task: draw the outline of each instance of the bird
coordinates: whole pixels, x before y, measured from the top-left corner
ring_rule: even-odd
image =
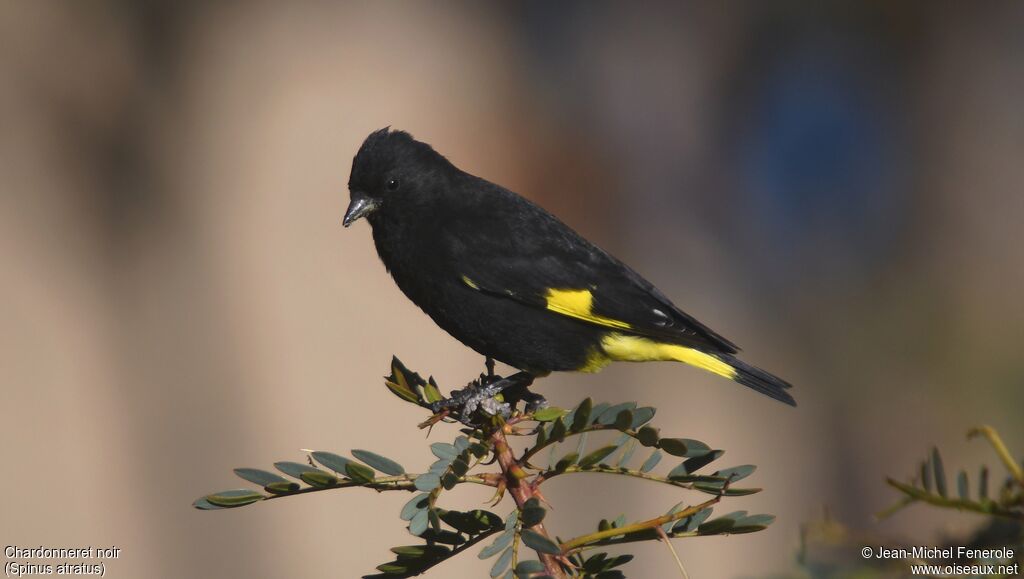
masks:
[[[661,291],[627,265],[588,240],[539,205],[514,192],[462,170],[428,145],[404,131],[387,127],[370,133],[354,156],[348,183],[350,202],[342,222],[346,228],[364,217],[369,224],[378,256],[400,290],[446,332],[487,359],[490,367],[496,359],[533,378],[564,371],[597,372],[612,362],[677,361],[720,376],[795,407],[788,382],[737,358],[739,347],[673,304]]]

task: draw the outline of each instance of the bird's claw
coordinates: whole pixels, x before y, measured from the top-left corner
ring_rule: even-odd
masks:
[[[545,397],[539,394],[532,392],[526,391],[522,397],[524,404],[524,412],[527,414],[531,414],[537,411],[548,407],[549,404]]]
[[[547,406],[546,399],[525,389],[533,382],[533,377],[524,371],[505,378],[498,376],[481,376],[480,380],[474,381],[462,389],[452,391],[449,398],[430,403],[428,406],[435,415],[443,415],[457,417],[459,421],[469,426],[474,426],[473,416],[480,411],[489,416],[501,416],[508,419],[514,410],[516,402],[523,400],[526,404],[527,411],[531,412]],[[508,397],[508,401],[499,399],[499,394],[514,389],[514,396]]]

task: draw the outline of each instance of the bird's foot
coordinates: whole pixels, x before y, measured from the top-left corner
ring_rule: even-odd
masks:
[[[526,389],[533,382],[534,376],[525,372],[520,372],[505,378],[496,375],[484,376],[460,390],[453,390],[449,398],[432,403],[430,407],[436,415],[447,411],[448,416],[457,416],[459,421],[470,426],[474,426],[473,417],[478,410],[489,416],[500,416],[507,418],[511,416],[517,402],[523,400],[530,411],[546,406],[546,400],[541,396],[530,392]],[[497,396],[504,393],[501,400]]]
[[[549,405],[545,397],[537,393],[532,392],[527,388],[532,382],[532,376],[529,383],[521,384],[511,387],[505,390],[503,397],[514,408],[519,401],[523,402],[524,406],[523,410],[525,414],[530,414],[544,408],[548,407]]]

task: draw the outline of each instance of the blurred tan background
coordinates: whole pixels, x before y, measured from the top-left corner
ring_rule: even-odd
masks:
[[[851,526],[922,540],[979,522],[911,509],[879,526],[870,515],[894,500],[882,477],[907,475],[933,442],[942,446],[949,467],[992,462],[983,445],[963,442],[967,427],[991,422],[1016,449],[1024,448],[1024,358],[1020,351],[1024,321],[1024,115],[1024,3],[700,3],[654,7],[603,3],[35,2],[11,0],[0,4],[0,364],[3,458],[0,540],[5,545],[117,545],[124,550],[107,575],[114,578],[311,576],[358,577],[387,559],[387,547],[410,542],[397,514],[407,495],[335,492],[211,514],[190,509],[193,498],[238,484],[229,469],[300,458],[299,448],[371,448],[418,469],[432,462],[415,413],[380,387],[392,353],[451,388],[479,373],[483,360],[439,330],[400,294],[376,259],[367,225],[341,229],[350,160],[368,132],[387,125],[411,131],[463,168],[532,197],[654,281],[682,307],[745,347],[747,359],[792,380],[800,407],[791,409],[704,374],[673,365],[616,365],[597,376],[554,375],[540,387],[553,403],[569,406],[585,396],[657,406],[662,429],[728,449],[723,463],[760,465],[751,483],[767,490],[731,506],[780,516],[764,534],[677,542],[692,577],[758,577],[790,567],[801,525],[827,509]],[[568,480],[552,483],[553,527],[568,536],[588,529],[602,516],[661,513],[683,497],[664,489],[594,479],[582,494]],[[650,543],[626,570],[631,577],[670,577],[675,566],[663,547]],[[481,577],[489,566],[469,554],[434,571],[436,577]],[[451,427],[436,429],[431,441],[454,437]]]

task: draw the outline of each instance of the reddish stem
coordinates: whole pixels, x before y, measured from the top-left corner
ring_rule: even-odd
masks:
[[[527,501],[536,497],[535,487],[525,481],[527,474],[509,446],[504,427],[497,429],[491,437],[497,459],[505,478],[508,491],[521,511]],[[545,573],[557,579],[565,579],[566,576],[556,556],[544,553],[538,552],[539,558],[545,568]],[[550,539],[542,521],[528,529]]]

